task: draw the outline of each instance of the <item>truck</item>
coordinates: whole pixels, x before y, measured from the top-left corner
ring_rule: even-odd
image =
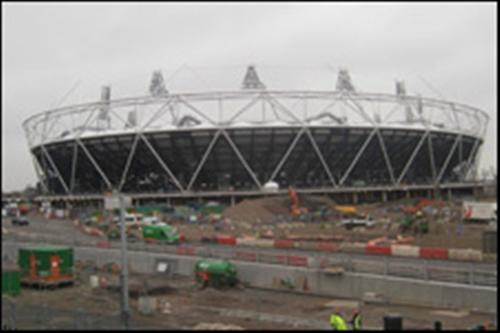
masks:
[[[167,224],[156,224],[154,225],[143,225],[142,227],[143,239],[148,242],[159,243],[176,244],[180,242],[180,237],[175,228]]]
[[[489,222],[497,220],[497,202],[483,202],[463,201],[463,221],[480,222]]]
[[[235,265],[226,260],[198,260],[195,265],[195,279],[198,285],[202,288],[209,286],[212,286],[216,288],[229,286],[229,288],[238,284],[237,271]]]

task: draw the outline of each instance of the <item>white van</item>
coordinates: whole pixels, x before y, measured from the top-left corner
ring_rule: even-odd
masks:
[[[140,226],[143,220],[143,215],[141,214],[126,214],[125,217],[125,225],[128,226]]]

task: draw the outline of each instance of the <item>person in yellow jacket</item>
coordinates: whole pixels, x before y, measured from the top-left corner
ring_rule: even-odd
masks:
[[[361,315],[360,315],[358,310],[355,310],[353,314],[353,316],[351,320],[352,328],[354,330],[362,330],[362,324]]]
[[[347,324],[346,323],[344,319],[340,313],[336,311],[330,317],[330,324],[333,330],[348,330]]]

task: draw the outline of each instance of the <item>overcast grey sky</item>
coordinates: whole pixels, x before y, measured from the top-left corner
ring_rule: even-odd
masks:
[[[431,83],[446,99],[474,106],[486,111],[491,118],[480,166],[497,168],[497,26],[496,3],[418,4],[343,4],[329,3],[311,4],[179,4],[100,4],[96,3],[80,4],[3,4],[2,9],[2,191],[16,190],[35,183],[36,177],[21,124],[29,116],[53,106],[79,81],[77,89],[64,104],[98,98],[102,84],[131,82],[160,68],[171,72],[185,64],[195,68],[213,68],[228,71],[253,63],[259,68],[281,68],[281,73],[297,68],[296,73],[315,73],[326,66],[347,67],[356,84],[364,91],[393,92],[394,78],[404,79],[410,92],[417,92],[429,97],[438,97],[419,77]],[[331,87],[323,85],[323,89],[334,88],[335,73],[324,70],[320,80],[331,75]],[[239,89],[240,81],[233,88]]]

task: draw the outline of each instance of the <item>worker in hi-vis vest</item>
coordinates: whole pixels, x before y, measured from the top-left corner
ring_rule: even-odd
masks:
[[[355,310],[353,314],[353,316],[351,320],[352,328],[354,330],[362,330],[362,323],[361,316],[359,312],[359,310]]]
[[[334,311],[334,312],[330,317],[330,324],[333,330],[348,330],[347,324],[342,316],[338,311]]]

